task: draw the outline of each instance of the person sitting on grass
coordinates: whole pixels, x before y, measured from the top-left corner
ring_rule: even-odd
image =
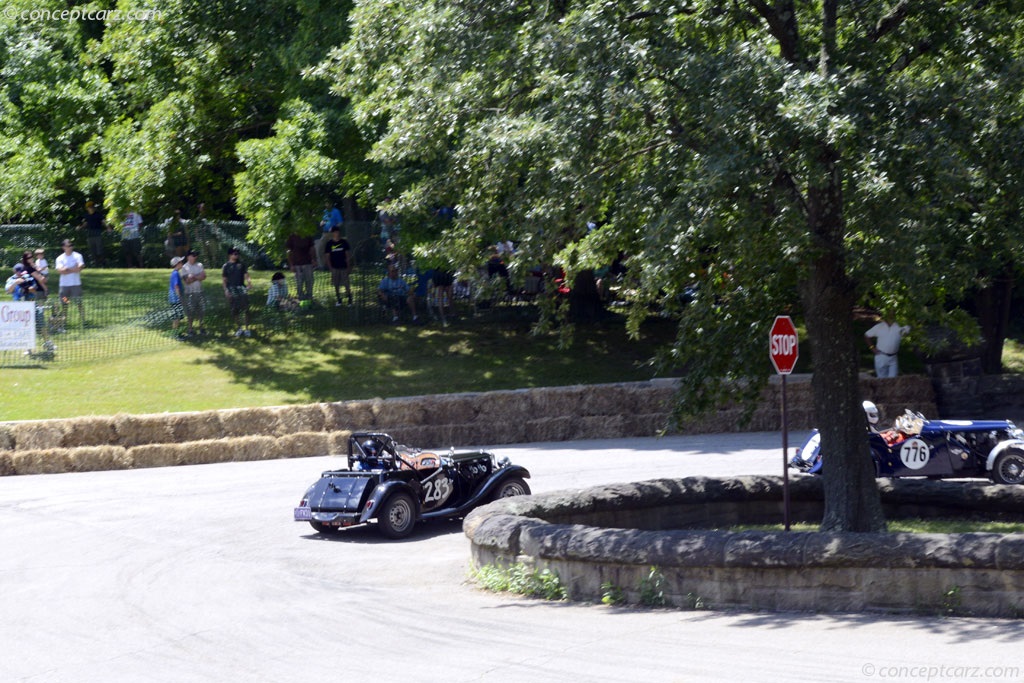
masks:
[[[275,272],[272,276],[266,304],[267,309],[274,309],[290,311],[294,310],[298,308],[298,303],[294,298],[290,297],[286,277],[282,272]]]
[[[388,266],[387,276],[381,280],[378,290],[378,297],[382,305],[393,313],[392,322],[398,322],[401,308],[406,305],[409,292],[409,285],[399,274],[397,266],[393,263]],[[413,321],[418,322],[417,318],[414,314]]]

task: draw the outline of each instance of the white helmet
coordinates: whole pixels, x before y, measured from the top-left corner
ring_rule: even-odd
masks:
[[[877,424],[879,420],[879,412],[877,407],[873,402],[864,400],[862,404],[864,410],[869,424],[873,426]]]

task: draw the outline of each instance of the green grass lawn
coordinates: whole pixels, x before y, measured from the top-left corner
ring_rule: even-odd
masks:
[[[330,331],[319,336],[297,335],[269,344],[259,338],[215,340],[87,363],[61,363],[35,368],[4,368],[7,391],[0,400],[0,420],[19,420],[127,413],[169,412],[503,389],[642,380],[651,379],[654,370],[646,364],[658,344],[672,337],[672,325],[657,321],[646,327],[643,340],[629,341],[620,323],[578,329],[573,346],[561,350],[555,336],[532,336],[527,322],[441,328],[380,325]]]

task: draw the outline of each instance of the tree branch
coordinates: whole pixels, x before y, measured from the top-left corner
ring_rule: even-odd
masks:
[[[879,19],[875,27],[869,32],[868,37],[872,42],[876,42],[899,27],[907,17],[909,13],[910,5],[909,0],[901,0],[892,9],[889,13]]]
[[[767,24],[770,32],[778,42],[783,58],[792,64],[796,64],[800,61],[799,48],[799,36],[795,10],[793,0],[777,0],[775,7],[771,7],[765,0],[746,0],[747,4],[753,8],[757,14],[763,18]]]

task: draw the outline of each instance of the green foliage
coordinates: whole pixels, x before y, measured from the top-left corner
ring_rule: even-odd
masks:
[[[601,602],[606,605],[614,606],[625,602],[626,597],[622,589],[613,583],[606,581],[601,584],[602,597]]]
[[[561,601],[567,597],[557,574],[547,569],[540,570],[521,564],[513,564],[508,566],[487,565],[477,568],[473,573],[473,578],[485,589],[496,592],[508,592],[551,601]]]
[[[651,607],[661,607],[667,605],[667,600],[665,594],[665,576],[658,567],[651,566],[647,576],[642,578],[638,587],[640,604]]]

